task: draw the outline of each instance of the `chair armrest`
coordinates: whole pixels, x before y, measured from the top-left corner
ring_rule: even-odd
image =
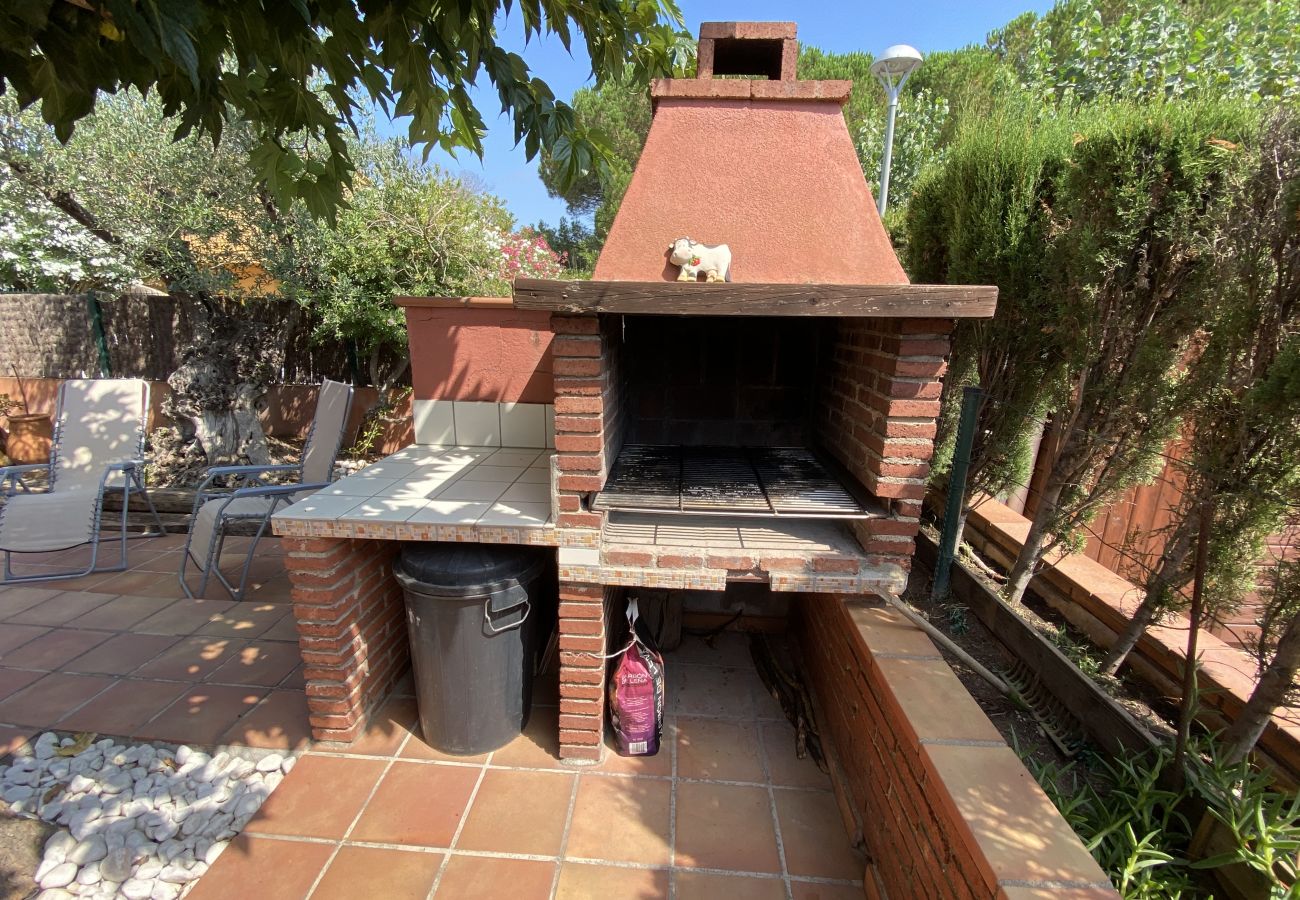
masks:
[[[142,459],[130,459],[110,463],[105,466],[100,479],[100,491],[107,487],[110,476],[116,473],[129,473],[142,468],[146,465],[146,461]],[[124,478],[123,483],[124,488],[130,488],[130,478]]]
[[[23,475],[40,470],[45,470],[48,474],[50,467],[48,463],[41,464],[29,464],[0,467],[0,490],[7,494],[16,493],[18,488],[22,488],[25,493],[27,489],[22,484]],[[4,486],[7,482],[13,484],[13,489],[5,489]]]
[[[205,477],[196,490],[201,494],[214,480],[234,476],[236,480],[253,481],[258,481],[260,475],[271,473],[296,471],[300,470],[300,466],[296,464],[270,464],[264,465],[220,466],[209,468]]]
[[[324,483],[304,483],[288,485],[275,485],[257,486],[237,489],[231,493],[232,498],[267,496],[272,497],[296,494],[302,492],[319,490],[329,486],[329,482]]]

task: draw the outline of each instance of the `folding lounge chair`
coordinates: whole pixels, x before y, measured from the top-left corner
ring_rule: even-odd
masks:
[[[149,383],[136,379],[66,380],[59,391],[50,463],[0,468],[0,488],[5,498],[0,510],[0,547],[4,552],[4,583],[37,582],[81,576],[95,571],[113,572],[127,569],[127,527],[130,496],[141,494],[157,528],[140,536],[164,533],[163,526],[145,488],[143,478],[143,454],[149,398]],[[57,551],[89,543],[93,546],[88,566],[67,571],[32,575],[14,575],[11,566],[11,554]],[[111,491],[122,491],[120,558],[115,566],[98,568],[104,495]],[[48,489],[42,493],[30,490],[22,478],[42,469],[48,472]]]
[[[329,484],[353,397],[353,387],[325,379],[320,390],[314,417],[300,462],[295,465],[269,465],[225,466],[211,468],[196,494],[189,531],[178,574],[180,586],[188,597],[203,596],[211,577],[215,577],[234,599],[242,601],[258,542],[268,529],[274,512]],[[229,524],[236,522],[258,524],[236,587],[220,571],[219,563]],[[187,582],[187,567],[192,561],[202,576],[197,591],[192,592]],[[293,473],[299,475],[294,483],[269,484],[264,481],[265,475]],[[227,479],[226,487],[218,485]]]

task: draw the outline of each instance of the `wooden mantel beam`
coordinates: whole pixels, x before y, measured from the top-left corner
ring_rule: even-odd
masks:
[[[558,312],[772,317],[777,316],[888,317],[925,318],[988,318],[994,314],[998,288],[989,286],[908,285],[774,284],[542,280],[519,278],[514,282],[513,293],[515,307]]]

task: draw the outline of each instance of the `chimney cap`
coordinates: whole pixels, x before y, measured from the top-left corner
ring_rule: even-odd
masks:
[[[765,40],[794,40],[797,36],[797,26],[795,22],[726,21],[701,22],[699,35],[700,39]]]

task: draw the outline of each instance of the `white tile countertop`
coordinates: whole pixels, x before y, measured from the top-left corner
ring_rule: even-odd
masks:
[[[276,535],[543,544],[556,544],[551,499],[551,450],[536,448],[412,445],[388,456],[274,514],[273,529]]]

